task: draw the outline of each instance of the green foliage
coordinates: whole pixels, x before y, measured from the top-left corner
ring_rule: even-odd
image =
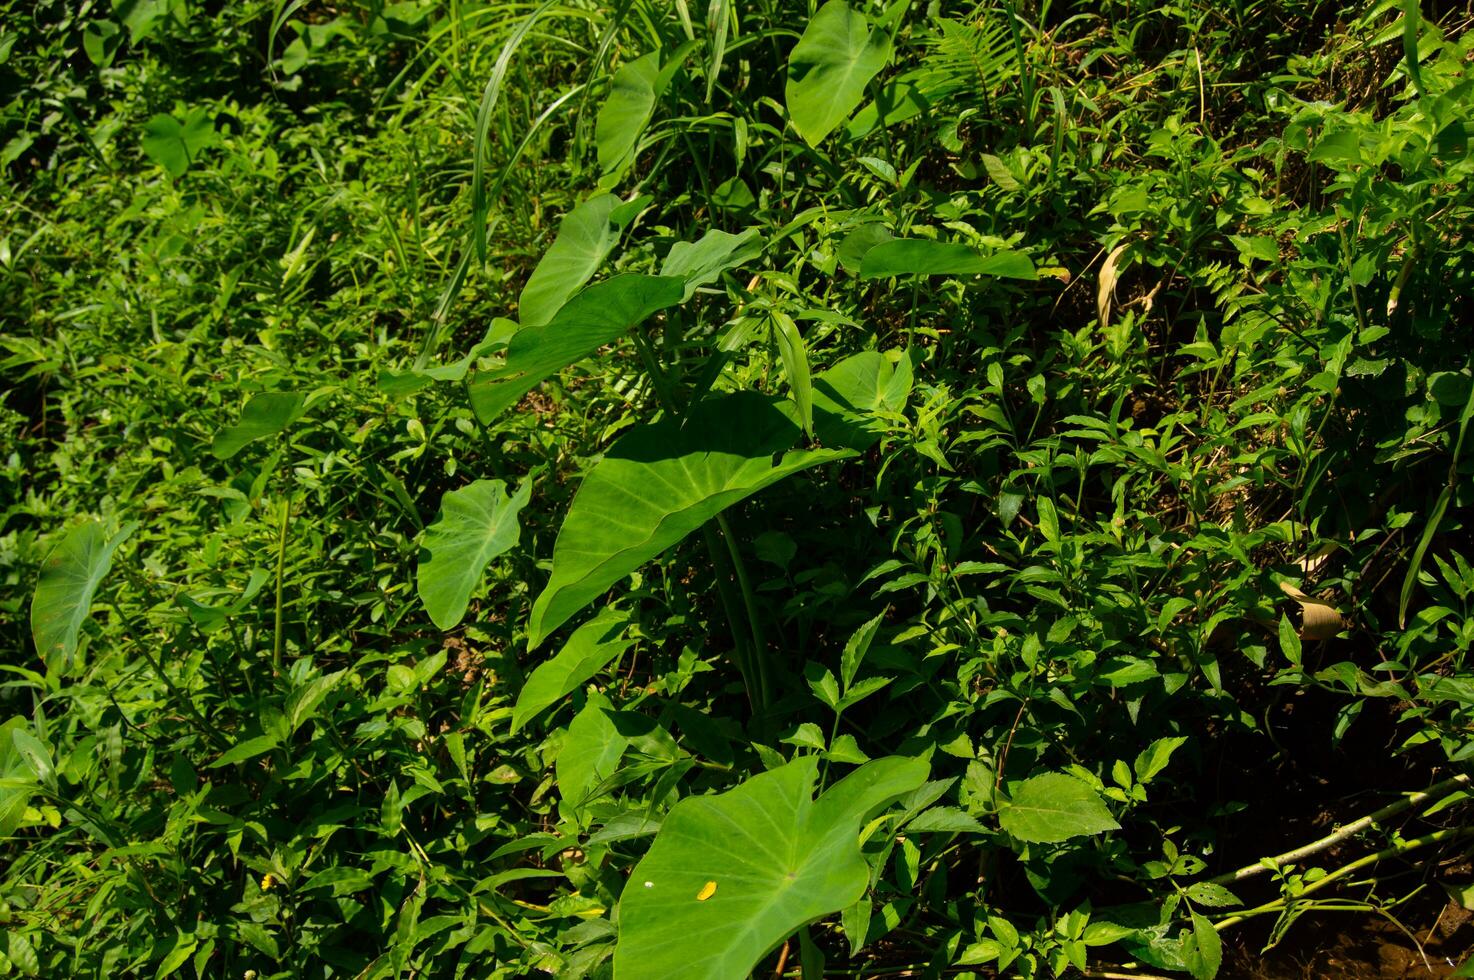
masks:
[[[763,956],[802,925],[855,903],[864,893],[870,874],[858,843],[861,824],[872,810],[919,787],[928,773],[923,762],[890,757],[865,764],[814,799],[818,762],[810,756],[753,777],[726,794],[686,799],[671,809],[648,853],[633,870],[620,899],[620,936],[613,963],[618,977],[705,977],[738,980],[749,975]]]
[[[1397,920],[1449,961],[1427,896],[1467,892],[1448,872],[1465,848],[1474,719],[1470,295],[1470,49],[1467,12],[1393,0],[1351,9],[1313,4],[689,3],[482,3],[0,2],[0,425],[0,720],[0,972],[39,976],[443,977],[797,975],[1057,976],[1143,971],[1208,979],[1336,911],[1338,923]]]

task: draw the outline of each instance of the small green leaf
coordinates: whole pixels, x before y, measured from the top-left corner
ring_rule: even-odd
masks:
[[[813,405],[812,382],[806,346],[795,322],[787,314],[774,310],[770,314],[774,341],[778,349],[793,400],[798,412],[800,424],[805,434],[813,438]]]
[[[251,442],[277,434],[283,431],[301,416],[306,396],[296,392],[262,392],[252,396],[243,408],[236,424],[222,428],[213,438],[212,453],[219,460],[229,459]]]
[[[811,146],[815,146],[845,121],[860,103],[870,81],[888,62],[891,52],[890,36],[883,30],[870,31],[866,18],[841,0],[829,0],[813,17],[790,54],[785,95],[789,116],[796,131]]]
[[[841,662],[841,679],[844,690],[848,693],[861,664],[868,653],[880,626],[889,610],[886,609],[865,623],[851,635],[844,647]]]
[[[115,550],[138,526],[131,522],[110,538],[106,535],[100,522],[89,522],[75,528],[57,545],[43,562],[31,607],[31,629],[36,651],[51,669],[69,669],[76,651],[82,626],[89,613],[96,589],[110,569]]]
[[[200,107],[189,111],[182,120],[167,114],[155,115],[144,124],[142,142],[144,152],[155,163],[162,167],[174,178],[181,177],[202,151],[214,143],[216,137],[213,123],[206,108]]]
[[[558,791],[562,799],[576,809],[583,804],[590,791],[613,774],[629,742],[628,738],[620,733],[610,716],[612,706],[605,696],[596,692],[590,694],[587,703],[571,722],[555,763],[555,774]]]
[[[510,338],[504,368],[479,374],[468,386],[472,409],[483,423],[489,424],[532,389],[558,371],[595,352],[659,310],[679,303],[686,284],[679,278],[623,274],[586,288],[561,308],[547,325],[525,327]]]
[[[1195,980],[1214,980],[1222,964],[1222,952],[1221,939],[1209,919],[1194,911],[1191,915],[1192,927],[1192,934],[1186,951],[1189,970]]]
[[[873,246],[865,253],[860,265],[860,277],[865,280],[913,275],[941,275],[958,276],[989,275],[997,277],[1033,280],[1036,274],[1032,261],[1023,253],[1015,251],[1000,251],[987,256],[964,244],[939,242],[928,239],[892,239]]]
[[[534,669],[525,682],[513,709],[512,732],[517,730],[543,710],[568,694],[596,674],[634,642],[623,635],[629,619],[627,614],[613,607],[608,607],[575,631],[556,656]]]
[[[209,764],[209,768],[217,768],[246,761],[269,752],[279,744],[279,738],[275,735],[261,735],[238,743]]]
[[[1081,780],[1063,773],[1046,773],[1025,780],[1014,790],[1011,801],[999,811],[1002,828],[1020,840],[1035,843],[1057,842],[1080,836],[1093,835],[1120,828],[1095,790]]]
[[[417,592],[435,625],[442,630],[451,629],[461,621],[473,593],[490,561],[516,544],[520,533],[518,515],[530,498],[531,482],[524,483],[512,497],[507,495],[505,482],[498,480],[480,480],[442,496],[440,518],[425,530],[417,574]]]
[[[684,798],[671,809],[647,855],[632,872],[622,894],[618,911],[619,933],[614,966],[616,978],[657,977],[669,980],[743,980],[769,950],[808,922],[854,905],[863,895],[871,877],[858,840],[861,822],[874,810],[922,785],[928,772],[924,761],[892,757],[865,764],[816,799],[817,757],[808,756],[753,777],[725,794]]]

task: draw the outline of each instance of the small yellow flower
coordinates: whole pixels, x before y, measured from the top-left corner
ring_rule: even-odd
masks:
[[[274,885],[278,883],[278,879],[273,874],[267,873],[261,879],[260,887],[263,892],[269,891]]]

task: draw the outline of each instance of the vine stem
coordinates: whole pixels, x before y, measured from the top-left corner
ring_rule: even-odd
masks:
[[[1286,910],[1293,903],[1312,893],[1320,890],[1359,869],[1387,858],[1402,855],[1429,845],[1474,836],[1474,825],[1446,829],[1403,841],[1351,862],[1306,886],[1299,894],[1276,900],[1228,917],[1213,924],[1214,929],[1220,931],[1254,916]]]
[[[1420,809],[1431,800],[1443,800],[1453,791],[1470,785],[1471,777],[1467,774],[1459,774],[1420,792],[1411,793],[1405,798],[1341,827],[1317,841],[1210,879],[1215,884],[1230,884],[1261,874],[1290,862],[1294,862],[1327,849],[1394,815],[1415,807]]]

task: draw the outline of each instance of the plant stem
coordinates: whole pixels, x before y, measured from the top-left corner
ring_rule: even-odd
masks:
[[[1450,791],[1471,785],[1471,776],[1460,774],[1436,784],[1424,791],[1412,793],[1405,798],[1341,827],[1332,833],[1314,842],[1211,879],[1214,884],[1230,884],[1264,873],[1275,867],[1294,862],[1327,849],[1390,817],[1414,807],[1421,808],[1432,801],[1445,799]]]
[[[272,659],[273,675],[280,673],[283,644],[283,581],[285,549],[290,512],[290,500],[283,499],[282,504],[283,508],[279,532],[276,574],[275,595],[274,636]]]
[[[737,545],[736,539],[724,514],[717,513],[716,522],[727,547],[739,587],[754,647],[754,655],[760,688],[760,703],[765,706],[770,702],[771,689],[766,640],[750,579],[747,573],[745,562]]]
[[[1387,858],[1402,855],[1429,845],[1474,836],[1474,825],[1446,829],[1403,841],[1356,860],[1305,886],[1299,894],[1276,900],[1234,915],[1214,923],[1215,930],[1221,931],[1250,917],[1285,910],[1292,904],[1310,894],[1321,889],[1361,868]]]

